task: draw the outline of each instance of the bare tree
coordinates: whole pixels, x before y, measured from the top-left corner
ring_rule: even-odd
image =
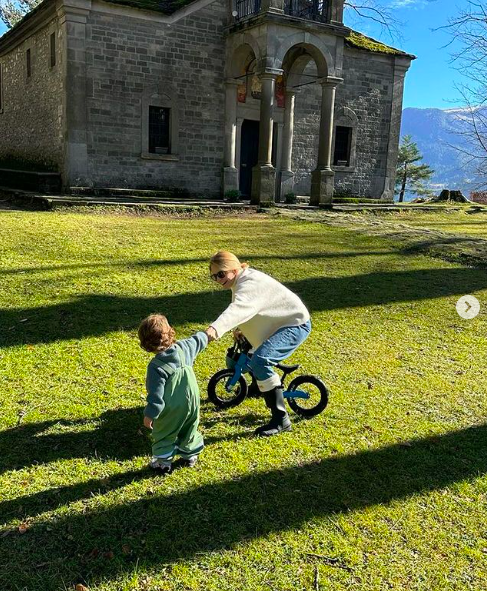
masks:
[[[29,12],[39,4],[42,0],[0,0],[0,20],[3,21],[8,28],[12,27],[18,22]]]
[[[480,180],[479,187],[487,185],[487,0],[467,0],[467,5],[444,28],[451,34],[450,46],[458,47],[452,54],[452,61],[464,79],[464,83],[456,85],[463,99],[464,108],[459,116],[462,120],[462,130],[455,132],[463,137],[462,147],[456,148],[465,155],[466,159],[475,164]]]
[[[390,3],[385,0],[345,0],[344,4],[344,8],[350,22],[351,26],[359,28],[361,23],[368,20],[379,26],[379,32],[381,35],[386,34],[391,40],[396,40],[401,38],[400,29],[401,22],[395,17]]]

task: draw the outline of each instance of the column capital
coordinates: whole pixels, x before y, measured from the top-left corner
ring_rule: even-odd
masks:
[[[257,73],[258,75],[261,79],[275,79],[279,76],[283,75],[284,71],[285,70],[274,68],[266,68]]]
[[[337,86],[341,83],[343,82],[343,78],[336,77],[332,76],[328,76],[327,78],[323,78],[317,81],[323,86],[335,87]]]
[[[225,80],[225,84],[228,86],[237,86],[241,84],[241,80],[233,78],[228,78]]]

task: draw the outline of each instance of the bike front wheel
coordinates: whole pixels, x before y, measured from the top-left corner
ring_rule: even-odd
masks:
[[[239,405],[245,398],[247,394],[247,383],[244,377],[240,376],[237,382],[229,392],[226,388],[227,382],[234,375],[234,371],[229,369],[225,369],[219,371],[212,376],[208,384],[208,397],[210,401],[214,403],[217,408],[222,409],[227,409]]]
[[[289,405],[295,413],[303,417],[308,418],[314,417],[323,411],[327,407],[329,394],[326,386],[321,379],[311,375],[305,375],[294,378],[286,389],[289,393],[296,392],[304,394],[308,398],[296,397],[291,396],[287,398]]]

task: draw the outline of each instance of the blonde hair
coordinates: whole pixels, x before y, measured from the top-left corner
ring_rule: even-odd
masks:
[[[222,250],[214,254],[210,259],[210,270],[212,265],[215,265],[220,270],[224,271],[228,271],[236,269],[244,269],[249,267],[248,263],[241,263],[237,257],[232,253],[228,251]]]
[[[151,314],[142,321],[138,329],[138,335],[140,342],[140,346],[146,351],[154,353],[166,350],[175,342],[175,331],[169,324],[166,317],[161,314]]]

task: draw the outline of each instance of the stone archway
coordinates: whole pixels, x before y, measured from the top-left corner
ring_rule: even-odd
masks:
[[[310,203],[314,205],[326,205],[331,204],[334,185],[334,173],[331,167],[331,159],[333,132],[333,117],[336,85],[342,80],[329,74],[335,72],[334,63],[330,53],[319,37],[298,33],[284,41],[278,49],[278,56],[282,58],[281,66],[285,74],[286,82],[286,102],[282,151],[283,155],[280,176],[280,191],[282,196],[293,190],[294,182],[294,174],[291,168],[294,120],[295,97],[302,83],[301,79],[305,69],[312,60],[315,64],[317,73],[315,82],[321,85],[321,102],[317,164],[311,176],[311,198]],[[305,84],[312,84],[308,80]]]

